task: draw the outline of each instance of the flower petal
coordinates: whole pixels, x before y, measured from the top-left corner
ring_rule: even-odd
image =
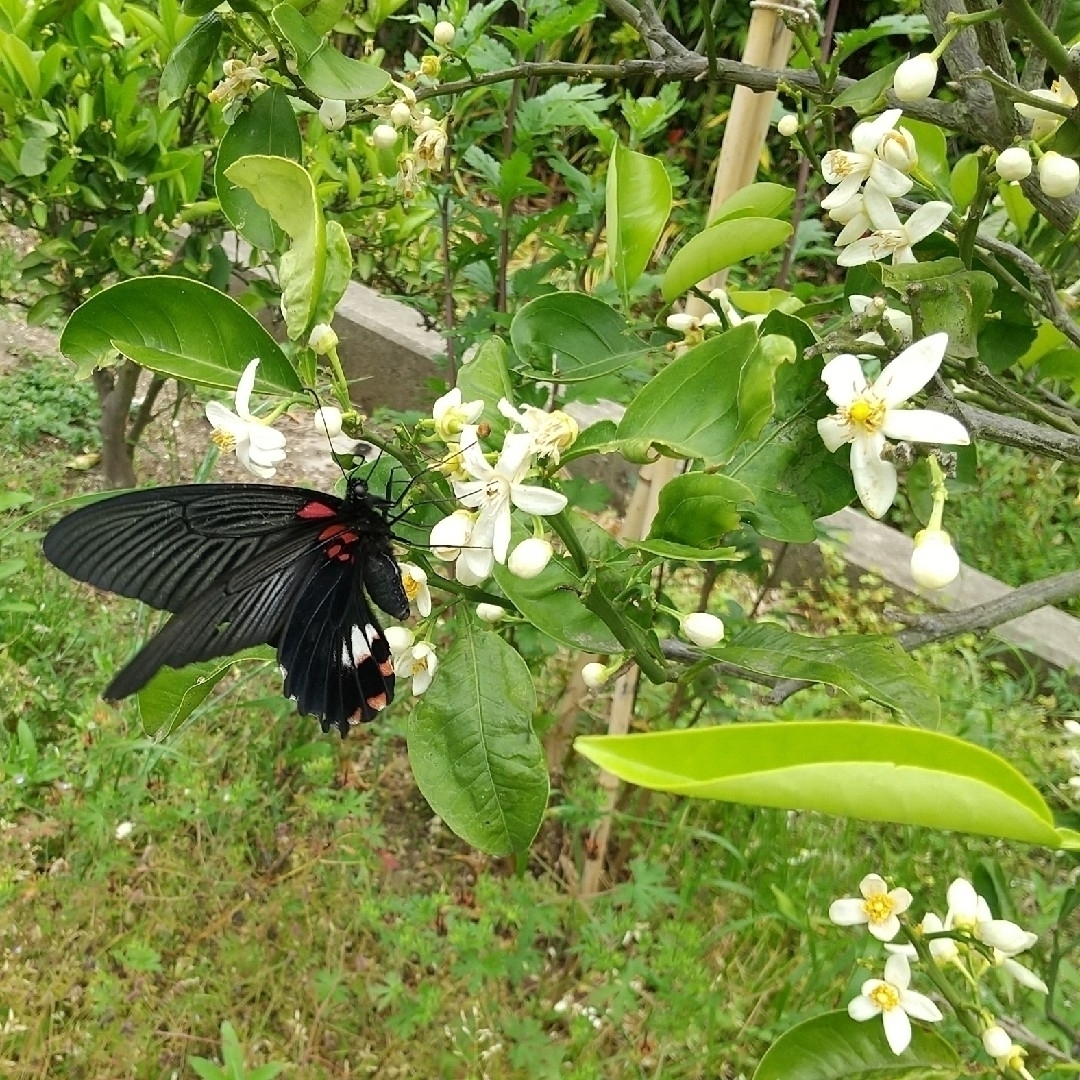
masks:
[[[210,401],[205,407],[205,414],[208,420],[216,430],[221,430],[239,440],[247,438],[247,423],[221,403],[216,401]]]
[[[891,914],[884,919],[877,922],[869,922],[868,927],[871,934],[880,941],[886,942],[892,940],[900,930],[901,926],[899,919],[895,914]]]
[[[478,438],[477,429],[474,425],[465,425],[462,429],[460,437],[461,457],[461,466],[466,473],[478,480],[486,481],[494,477],[495,472],[491,465],[486,459]]]
[[[844,248],[837,257],[837,264],[846,267],[863,265],[871,261],[875,261],[884,258],[890,251],[882,246],[879,239],[873,234],[856,240]]]
[[[868,997],[860,995],[849,1002],[847,1010],[852,1019],[861,1022],[871,1019],[881,1013],[881,1008]]]
[[[891,409],[886,412],[886,418],[882,429],[887,438],[900,441],[923,442],[951,445],[968,445],[970,439],[967,431],[960,422],[944,414],[931,410],[915,410]]]
[[[874,874],[868,874],[861,880],[859,888],[861,894],[864,898],[868,899],[875,896],[888,894],[888,887],[886,882],[880,875]]]
[[[478,585],[490,576],[494,562],[493,554],[490,548],[468,548],[462,550],[456,564],[455,575],[458,581],[465,585]]]
[[[890,409],[900,405],[924,387],[940,367],[948,342],[948,334],[936,333],[913,343],[898,354],[892,362],[888,364],[874,384],[873,390]]]
[[[817,420],[817,428],[820,436],[830,452],[835,452],[840,446],[853,441],[855,434],[851,424],[838,416],[834,415]]]
[[[881,459],[881,451],[885,444],[885,437],[879,433],[872,436],[857,437],[852,444],[850,463],[857,494],[863,506],[872,517],[880,518],[887,512],[895,497],[898,484],[896,470],[892,463]]]
[[[868,921],[868,916],[864,908],[863,901],[859,898],[849,897],[836,900],[829,907],[829,918],[833,923],[843,926],[859,925]]]
[[[268,465],[264,465],[252,460],[249,453],[249,447],[246,441],[238,442],[236,446],[236,456],[240,464],[249,472],[262,479],[271,479],[276,473],[276,469]]]
[[[899,990],[905,990],[909,984],[911,976],[910,965],[906,957],[899,954],[892,954],[887,960],[884,969],[884,979]]]
[[[928,997],[918,992],[902,989],[900,993],[900,1008],[910,1016],[928,1022],[937,1022],[942,1020],[943,1016],[937,1005]]]
[[[249,362],[239,380],[234,399],[237,413],[242,418],[248,420],[253,419],[249,410],[250,397],[254,387],[258,367],[260,360],[256,357]]]
[[[527,513],[543,516],[548,516],[560,513],[566,506],[568,501],[566,496],[549,488],[531,485],[513,484],[510,490],[510,498],[514,505]]]
[[[1048,986],[1036,974],[1013,959],[1006,957],[1001,962],[1002,969],[1023,986],[1044,994],[1048,994]]]
[[[910,244],[914,244],[936,232],[948,216],[952,208],[949,203],[942,201],[932,201],[922,205],[911,214],[904,226]]]
[[[889,196],[878,185],[869,185],[864,191],[864,210],[876,230],[900,231],[903,227]]]
[[[893,199],[898,198],[908,193],[913,186],[913,179],[882,159],[878,159],[872,166],[867,181],[866,188],[876,187],[885,195]]]
[[[885,1035],[891,1050],[897,1055],[902,1054],[910,1044],[911,1038],[911,1025],[907,1014],[900,1008],[894,1008],[882,1013]]]
[[[496,474],[514,484],[520,483],[528,470],[532,453],[534,440],[531,434],[519,432],[511,432],[506,435],[502,451],[494,468]]]
[[[841,407],[848,406],[866,391],[868,384],[857,357],[851,354],[839,354],[827,363],[822,370],[821,379],[826,385],[826,393],[832,403]]]

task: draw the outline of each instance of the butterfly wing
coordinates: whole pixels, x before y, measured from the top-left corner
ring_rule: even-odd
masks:
[[[125,493],[79,509],[58,522],[46,535],[42,548],[48,560],[73,578],[164,610],[178,612],[218,580],[243,567],[256,565],[275,549],[291,548],[294,542],[313,544],[318,533],[312,522],[298,517],[305,506],[316,503],[338,514],[344,503],[333,496],[301,488],[253,484],[178,485]]]

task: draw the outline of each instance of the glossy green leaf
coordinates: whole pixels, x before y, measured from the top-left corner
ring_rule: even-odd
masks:
[[[750,184],[736,192],[723,202],[710,217],[709,223],[710,227],[724,220],[749,217],[776,218],[787,211],[793,202],[796,194],[794,189],[786,186],[772,183],[763,182]]]
[[[624,736],[589,736],[576,739],[575,748],[597,765],[633,784],[689,796],[793,810],[808,810],[872,821],[897,823],[1001,837],[1054,848],[1077,846],[1077,835],[1055,828],[1051,812],[1036,789],[1007,761],[978,746],[945,734],[891,725],[845,721],[813,721],[745,724]]]
[[[721,221],[695,236],[676,253],[664,275],[662,289],[665,301],[671,302],[714,273],[782,245],[792,234],[792,227],[789,223],[766,217],[741,217]]]
[[[720,474],[695,472],[673,477],[659,493],[658,508],[649,533],[649,540],[664,540],[697,548],[716,547],[725,536],[741,525],[740,504],[753,502],[752,492],[740,483]]]
[[[932,1029],[916,1022],[912,1027],[911,1043],[901,1055],[894,1054],[886,1040],[880,1020],[856,1022],[843,1009],[804,1021],[782,1034],[765,1053],[753,1075],[753,1080],[881,1080],[886,1076],[893,1080],[950,1080],[966,1075],[956,1052],[949,1043]]]
[[[745,559],[745,552],[733,547],[718,547],[700,548],[660,539],[647,539],[643,541],[627,541],[626,546],[631,549],[643,551],[666,559],[696,562],[737,562]]]
[[[655,158],[627,149],[621,142],[617,142],[610,160],[606,185],[607,259],[620,294],[626,295],[645,269],[670,213],[672,192],[669,178],[662,162]]]
[[[301,164],[289,159],[264,155],[250,155],[233,162],[224,172],[229,180],[250,192],[254,199],[289,236],[292,245],[280,260],[281,305],[289,337],[294,340],[304,338],[316,321],[316,314],[325,282],[327,262],[327,230],[317,192],[309,174]]]
[[[640,390],[630,404],[617,429],[620,440],[642,439],[675,456],[704,459],[714,464],[729,460],[742,441],[756,437],[772,412],[772,385],[775,362],[759,344],[753,325],[745,324],[707,340],[673,361]]]
[[[378,66],[366,63],[345,55],[335,48],[328,39],[314,30],[299,11],[289,3],[282,3],[273,8],[272,19],[297,54],[297,75],[310,90],[321,97],[347,101],[368,98],[380,92],[389,83],[389,75]]]
[[[850,634],[824,638],[794,633],[777,626],[761,623],[744,629],[724,646],[713,650],[713,654],[731,664],[762,675],[832,685],[856,697],[867,697],[906,716],[916,723],[928,727],[936,726],[940,718],[940,701],[933,684],[921,666],[891,637]]]
[[[79,377],[87,377],[95,367],[111,365],[121,341],[148,351],[154,359],[153,369],[171,377],[195,379],[210,386],[234,389],[243,370],[254,356],[261,359],[256,387],[264,392],[293,393],[303,389],[288,359],[263,326],[238,303],[212,287],[184,277],[151,276],[122,282],[94,295],[72,314],[59,339],[63,354],[78,365]]]
[[[998,195],[1011,222],[1019,234],[1024,235],[1037,211],[1033,204],[1027,198],[1019,184],[1001,181],[997,187]]]
[[[211,12],[200,19],[170,53],[161,75],[158,88],[158,107],[165,110],[182,98],[186,91],[198,83],[213,59],[222,35],[223,21],[217,13]]]
[[[48,169],[48,163],[49,143],[45,139],[34,137],[25,139],[19,151],[19,173],[23,176],[28,177],[39,176]]]
[[[0,31],[0,68],[10,67],[19,77],[31,98],[37,100],[40,90],[40,75],[38,63],[30,47],[17,34]]]
[[[498,411],[498,403],[503,397],[512,402],[514,390],[507,366],[508,348],[500,337],[491,336],[482,342],[471,359],[458,369],[456,384],[461,392],[463,402],[482,400],[485,408],[478,422],[485,422],[498,434],[503,433],[509,425],[508,419]]]
[[[606,303],[583,293],[556,292],[542,296],[524,305],[515,315],[510,328],[511,343],[517,356],[531,366],[539,377],[569,382],[584,372],[586,377],[605,374],[627,364],[642,348],[641,343],[633,337],[624,318]]]
[[[284,238],[269,212],[258,204],[252,193],[229,179],[225,170],[242,157],[256,155],[284,158],[299,162],[302,155],[302,140],[295,114],[284,91],[279,86],[272,86],[257,98],[246,111],[237,116],[222,138],[215,161],[215,189],[222,211],[234,229],[254,246],[270,251],[277,250]]]
[[[905,57],[897,57],[894,61],[884,67],[874,70],[871,74],[848,87],[839,94],[832,103],[835,108],[851,108],[858,116],[863,117],[886,107],[886,92],[891,89],[896,70]]]
[[[532,676],[520,655],[495,632],[480,629],[471,621],[461,620],[452,646],[442,660],[438,674],[409,719],[408,752],[416,783],[432,808],[453,832],[481,851],[500,856],[526,850],[540,828],[547,802],[550,783],[541,745],[532,727],[535,704]]]
[[[949,178],[949,193],[959,212],[963,213],[972,203],[977,192],[981,166],[979,155],[970,153],[960,157],[952,168]]]
[[[918,156],[918,169],[920,173],[930,178],[937,190],[937,195],[944,196],[950,192],[950,170],[945,133],[940,126],[904,116],[900,121],[899,127],[908,131],[914,139]]]

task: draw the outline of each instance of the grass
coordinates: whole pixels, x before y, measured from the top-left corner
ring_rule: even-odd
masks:
[[[0,517],[0,560],[23,559],[26,568],[0,583],[0,777],[0,1072],[23,1079],[186,1078],[212,1074],[197,1059],[220,1059],[223,1022],[234,1029],[249,1069],[278,1062],[287,1077],[664,1078],[748,1077],[768,1043],[795,1022],[844,1005],[881,956],[866,936],[828,923],[829,901],[852,892],[865,872],[885,872],[940,912],[953,876],[1001,875],[1026,927],[1045,932],[1071,865],[1065,857],[977,838],[625,792],[613,839],[611,888],[584,906],[569,887],[597,801],[594,773],[583,763],[572,764],[526,867],[488,859],[464,847],[433,818],[410,778],[404,748],[407,703],[346,741],[320,736],[313,721],[297,717],[271,674],[253,677],[176,738],[160,745],[142,736],[133,707],[109,708],[96,696],[145,631],[145,611],[74,585],[39,559],[34,531],[11,531]],[[1049,717],[1080,708],[1067,681],[1049,688],[1018,678],[974,640],[953,651],[927,649],[922,656],[943,693],[948,729],[1003,752],[1047,790],[1068,776]],[[870,713],[817,690],[766,711],[746,688],[709,685],[683,703],[708,720]],[[803,624],[819,628],[855,622],[872,628],[884,597],[875,582],[853,590],[832,579],[823,594],[788,599]],[[10,459],[10,484],[46,503],[67,487],[63,445]],[[999,1008],[1059,1047],[1062,1036],[1038,1015],[1038,999],[1003,996]],[[1064,1002],[1080,998],[1076,959],[1062,968]],[[542,710],[552,711],[560,684],[557,671],[540,682]],[[1036,1075],[1051,1062],[1035,1054],[1029,1063]],[[966,1058],[977,1056],[970,1040],[957,1042]]]

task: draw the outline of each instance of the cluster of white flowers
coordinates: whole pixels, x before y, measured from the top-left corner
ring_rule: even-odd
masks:
[[[1040,187],[1044,194],[1052,198],[1064,198],[1073,194],[1080,186],[1080,163],[1054,150],[1043,151],[1038,143],[1054,133],[1064,120],[1064,116],[1026,103],[1017,103],[1015,109],[1031,122],[1031,129],[1025,142],[1031,145],[1018,144],[1000,152],[995,161],[995,169],[1001,179],[1010,182],[1018,182],[1030,176],[1034,167],[1032,150],[1037,158],[1037,176]],[[1070,110],[1077,105],[1077,97],[1067,82],[1060,78],[1048,89],[1035,89],[1031,95]]]
[[[1048,988],[1040,978],[1013,958],[1035,945],[1038,936],[1005,919],[994,919],[987,903],[964,878],[954,879],[947,892],[948,910],[944,920],[930,911],[910,933],[930,937],[928,944],[931,959],[941,967],[956,965],[968,983],[974,986],[990,966],[999,967],[1021,985],[1045,994]],[[881,1015],[888,1044],[895,1054],[902,1054],[911,1042],[911,1018],[935,1023],[943,1018],[938,1006],[926,995],[910,990],[911,961],[919,959],[914,944],[885,944],[891,954],[885,964],[883,978],[864,981],[860,994],[848,1004],[849,1016],[860,1022]],[[890,889],[882,877],[871,873],[860,882],[860,897],[846,897],[833,902],[828,913],[831,921],[842,926],[866,925],[871,934],[884,943],[890,943],[902,929],[900,916],[906,914],[914,898],[905,888]],[[983,1036],[984,1047],[1000,1064],[1005,1060],[1027,1077],[1022,1064],[1024,1053],[995,1023],[988,1023]],[[987,960],[987,948],[994,959]]]
[[[700,316],[694,316],[684,312],[676,312],[666,317],[666,324],[668,328],[683,335],[683,341],[669,344],[668,349],[678,356],[703,341],[710,331],[725,329],[725,325],[732,328],[746,322],[759,326],[766,316],[763,314],[742,316],[736,310],[724,288],[715,288],[707,295],[723,313],[723,320],[714,307]]]
[[[538,518],[560,513],[568,503],[565,496],[549,488],[525,483],[537,456],[558,462],[560,453],[570,446],[579,432],[574,420],[562,411],[546,412],[526,405],[520,411],[502,398],[498,410],[525,430],[507,432],[501,451],[492,463],[482,447],[477,421],[484,409],[484,401],[463,402],[460,390],[455,388],[439,399],[432,410],[435,433],[446,443],[449,454],[444,470],[448,472],[456,497],[463,507],[444,518],[431,529],[430,542],[436,558],[455,563],[456,580],[475,586],[490,576],[495,563],[506,565],[517,577],[530,578],[540,574],[552,556],[552,546],[539,534],[522,542],[510,553],[512,509],[517,508]]]

